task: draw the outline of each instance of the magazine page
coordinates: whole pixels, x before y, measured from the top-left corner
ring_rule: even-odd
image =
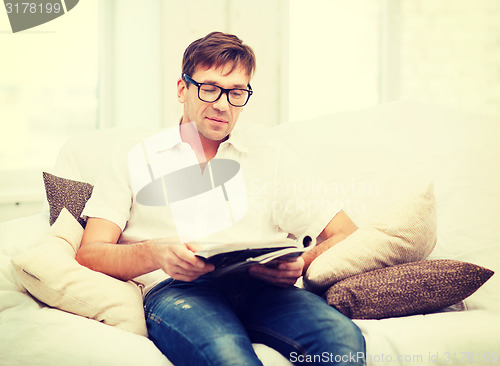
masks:
[[[273,261],[282,261],[293,260],[300,255],[314,246],[315,243],[310,236],[304,236],[298,240],[292,239],[286,239],[274,242],[247,242],[230,244],[210,243],[195,254],[216,267],[212,275],[219,276],[230,272],[246,270],[248,266],[258,263],[262,264],[271,265]],[[197,243],[203,245],[203,243]]]
[[[276,249],[292,247],[297,248],[300,246],[296,239],[285,239],[277,241],[271,242],[268,241],[254,242],[220,243],[206,242],[195,242],[203,248],[194,254],[200,257],[208,258],[218,254],[234,252],[245,250]]]

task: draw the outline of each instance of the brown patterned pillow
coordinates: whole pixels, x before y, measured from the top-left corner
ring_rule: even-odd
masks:
[[[338,282],[329,288],[324,295],[329,305],[333,306],[345,315],[353,319],[378,319],[416,314],[422,314],[434,312],[456,303],[468,297],[486,282],[495,273],[490,270],[470,263],[444,259],[442,260],[427,260],[379,269],[351,277]]]
[[[66,208],[79,222],[84,228],[85,222],[80,216],[86,204],[92,193],[93,188],[92,184],[67,179],[56,176],[46,172],[43,172],[43,176],[48,204],[50,209],[50,225],[53,225],[63,208]]]

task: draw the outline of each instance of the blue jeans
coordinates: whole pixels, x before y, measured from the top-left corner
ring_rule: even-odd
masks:
[[[252,348],[252,342],[265,344],[278,351],[286,358],[296,364],[350,365],[364,365],[365,340],[357,326],[318,296],[296,287],[280,288],[249,276],[232,275],[216,278],[207,274],[190,283],[171,279],[165,280],[150,291],[144,299],[145,315],[150,338],[174,365],[262,365]]]

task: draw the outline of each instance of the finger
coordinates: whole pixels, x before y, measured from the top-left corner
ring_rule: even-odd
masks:
[[[278,282],[291,283],[295,283],[300,276],[299,273],[294,272],[292,273],[286,273],[272,274],[260,272],[256,273],[256,275],[263,279],[265,279],[270,282]]]
[[[201,276],[197,275],[189,275],[181,273],[173,272],[175,273],[169,274],[174,279],[186,282],[190,282],[195,280]]]
[[[186,247],[190,250],[195,253],[200,250],[201,250],[202,246],[200,245],[195,242],[188,242],[187,244],[186,242]]]
[[[257,265],[253,266],[249,269],[249,274],[255,277],[266,281],[275,284],[280,284],[288,286],[293,285],[301,275],[301,270],[284,271],[277,268],[268,268],[261,265]]]
[[[287,271],[291,272],[298,271],[302,272],[303,267],[303,263],[302,263],[299,261],[295,261],[293,262],[282,262],[276,267],[280,270],[283,271]]]
[[[195,271],[202,272],[206,271],[213,267],[212,265],[208,264],[198,257],[189,249],[187,245],[180,245],[173,248],[172,253],[177,257],[176,264],[186,269]]]
[[[206,270],[201,270],[195,267],[195,270],[190,270],[182,267],[182,266],[175,264],[165,266],[164,271],[170,276],[175,279],[186,281],[191,281],[209,272],[214,268],[209,268]]]
[[[280,278],[289,278],[293,277],[296,278],[300,276],[301,272],[299,268],[288,269],[285,265],[281,264],[277,267],[257,266],[251,269],[255,273],[259,273],[266,276]]]
[[[277,277],[301,277],[304,265],[304,262],[302,258],[296,258],[292,261],[274,261],[265,265],[264,267],[274,269],[281,272],[274,272]],[[268,272],[271,276],[273,272]]]
[[[167,260],[162,268],[164,272],[173,278],[185,281],[191,281],[213,270],[213,267],[200,268],[192,266],[189,263],[181,261],[176,257],[174,255],[174,259],[171,258]],[[173,254],[170,255],[173,256]]]
[[[300,276],[301,272],[302,266],[292,266],[287,263],[280,263],[276,266],[270,267],[266,265],[255,265],[250,267],[250,271],[251,271],[272,277],[282,278],[291,277],[295,277]]]
[[[256,273],[251,273],[250,275],[261,280],[265,281],[277,286],[284,287],[289,287],[295,284],[297,280],[298,279],[294,277],[290,278],[278,278],[266,275],[261,273],[255,272]]]
[[[172,265],[168,267],[168,271],[170,275],[173,273],[182,274],[190,276],[200,276],[204,274],[210,272],[207,270],[201,270],[197,268],[193,269],[185,268],[180,265]]]
[[[194,274],[201,275],[209,272],[213,270],[214,266],[211,264],[206,263],[202,263],[202,266],[200,266],[194,265],[188,262],[177,259],[175,262],[170,264],[170,268],[179,272],[181,272],[189,274]]]
[[[194,257],[196,259],[196,263],[195,265],[200,267],[201,268],[205,271],[211,271],[215,268],[214,267],[213,265],[208,263],[203,259],[195,255],[191,256],[189,253],[190,258]],[[194,242],[187,242],[186,245],[187,249],[194,253],[202,249],[202,246]]]

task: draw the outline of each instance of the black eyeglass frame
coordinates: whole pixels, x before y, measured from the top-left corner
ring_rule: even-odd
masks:
[[[245,106],[248,102],[250,98],[253,93],[252,87],[248,83],[248,89],[234,88],[230,89],[226,89],[214,84],[202,83],[197,82],[188,75],[183,73],[183,79],[187,82],[197,87],[198,89],[198,98],[202,101],[208,103],[214,103],[218,101],[222,95],[222,94],[226,94],[227,99],[229,104],[235,107],[241,107]],[[208,85],[216,87],[220,89],[221,91],[219,95],[215,100],[211,101],[206,101],[200,97],[200,87],[204,85]],[[230,92],[235,90],[244,91],[248,93],[245,103],[241,105],[236,105],[230,102],[229,93]]]

